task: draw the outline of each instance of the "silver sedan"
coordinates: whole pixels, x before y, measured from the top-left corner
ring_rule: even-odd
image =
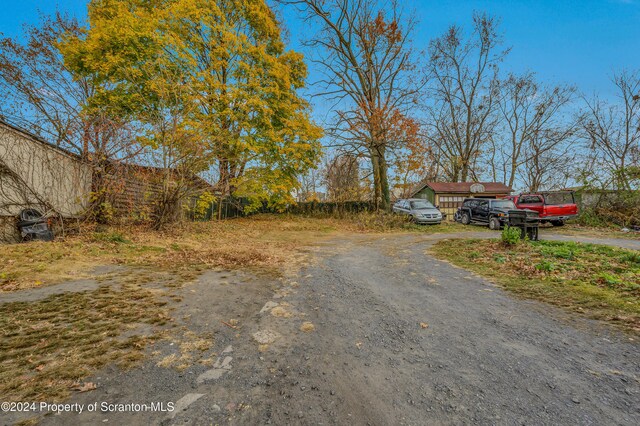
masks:
[[[440,224],[443,218],[442,213],[434,206],[430,202],[423,199],[401,199],[396,202],[391,210],[395,213],[408,215],[413,222],[421,224]]]

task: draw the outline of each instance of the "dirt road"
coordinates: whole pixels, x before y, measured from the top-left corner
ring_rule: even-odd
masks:
[[[156,347],[153,357],[142,367],[124,373],[112,367],[92,379],[99,385],[97,390],[73,396],[71,404],[177,402],[177,410],[161,412],[104,411],[47,415],[44,424],[267,424],[370,424],[374,425],[419,424],[640,424],[640,341],[600,323],[589,321],[545,304],[517,299],[483,279],[429,256],[428,247],[441,236],[398,235],[394,236],[353,236],[322,243],[299,273],[279,280],[244,273],[208,272],[180,291],[183,299],[176,308],[180,326],[199,334],[211,333],[214,343],[209,364],[196,360],[184,370],[158,366],[158,360],[178,350],[166,340]]]

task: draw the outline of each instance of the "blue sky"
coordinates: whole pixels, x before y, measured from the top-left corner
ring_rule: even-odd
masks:
[[[454,23],[464,26],[469,25],[474,10],[485,11],[501,18],[506,41],[513,49],[505,64],[506,69],[517,71],[533,70],[543,81],[574,83],[587,94],[597,91],[607,96],[612,92],[607,79],[614,70],[624,68],[640,69],[640,0],[419,0],[413,1],[405,0],[406,8],[414,8],[419,22],[414,39],[417,49],[426,48],[429,40],[445,31],[449,25]],[[12,37],[21,35],[21,23],[38,23],[38,12],[51,13],[57,9],[81,17],[85,17],[87,0],[0,0],[2,13],[0,17],[0,32]],[[286,13],[285,18],[289,29],[291,46],[299,49],[299,39],[306,34],[302,25],[294,13]]]
[[[505,42],[513,48],[505,64],[508,69],[519,72],[528,70],[535,71],[542,80],[550,82],[563,82],[575,84],[582,90],[588,93],[595,91],[611,93],[608,78],[614,70],[622,68],[640,68],[640,0],[494,0],[486,1],[470,0],[422,0],[413,2],[421,22],[416,35],[415,44],[424,44],[435,35],[443,33],[451,23],[469,25],[474,10],[484,11],[501,18]]]

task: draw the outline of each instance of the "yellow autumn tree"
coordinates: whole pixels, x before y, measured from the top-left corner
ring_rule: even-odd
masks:
[[[189,134],[186,149],[206,160],[206,166],[218,172],[217,189],[225,195],[235,194],[251,199],[250,209],[259,207],[264,202],[277,207],[292,201],[291,193],[298,183],[297,177],[319,161],[321,129],[309,118],[309,105],[296,92],[304,86],[306,70],[302,55],[285,49],[278,23],[273,12],[263,0],[92,0],[89,9],[89,27],[82,37],[70,37],[62,41],[62,48],[68,65],[78,72],[99,76],[103,88],[93,99],[94,104],[111,106],[115,112],[141,122],[143,128],[151,133],[156,144],[161,144],[171,127],[154,125],[169,116],[178,117],[180,132]]]

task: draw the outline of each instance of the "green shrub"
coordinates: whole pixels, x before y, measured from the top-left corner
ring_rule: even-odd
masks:
[[[604,272],[601,272],[596,276],[597,280],[609,286],[609,287],[613,287],[617,286],[621,284],[621,279],[615,275]]]
[[[502,232],[501,237],[502,241],[507,245],[517,245],[521,240],[521,228],[505,226]]]
[[[592,209],[586,209],[581,211],[575,222],[580,225],[590,227],[605,227],[603,228],[611,227],[612,223],[598,214]]]
[[[556,265],[552,262],[544,260],[543,261],[535,265],[535,268],[540,271],[547,272],[551,272],[555,270],[556,269]]]

